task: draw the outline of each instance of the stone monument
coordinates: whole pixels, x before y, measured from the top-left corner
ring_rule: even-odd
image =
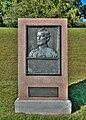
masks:
[[[16,101],[15,102],[15,112],[19,113],[34,114],[67,114],[71,113],[71,102],[68,98],[68,80],[67,59],[67,19],[47,18],[19,18],[18,21],[18,97]]]

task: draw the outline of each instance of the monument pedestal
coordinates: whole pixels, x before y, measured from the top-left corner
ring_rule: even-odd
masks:
[[[52,114],[70,114],[71,112],[71,104],[70,100],[68,100],[68,64],[67,53],[68,55],[67,48],[67,19],[57,18],[58,19],[50,18],[19,18],[18,21],[18,97],[16,101],[15,102],[15,111],[16,113],[37,114],[45,114],[43,115]]]
[[[69,100],[19,100],[19,98],[17,98],[17,100],[15,102],[15,112],[18,113],[34,114],[45,114],[43,115],[51,114],[49,115],[58,114],[70,114],[71,112],[71,101]]]

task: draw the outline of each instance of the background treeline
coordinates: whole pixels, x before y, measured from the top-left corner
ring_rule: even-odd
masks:
[[[17,27],[18,25],[18,19],[19,17],[26,18],[68,18],[68,27],[86,27],[86,23],[82,20],[86,18],[86,5],[83,5],[81,1],[82,0],[0,0],[0,26],[3,27],[3,26],[8,27]]]

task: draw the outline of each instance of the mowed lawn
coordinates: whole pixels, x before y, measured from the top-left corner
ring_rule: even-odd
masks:
[[[72,114],[68,115],[27,115],[20,113],[22,114],[16,114],[14,111],[14,103],[16,99],[18,96],[18,69],[18,52],[17,54],[18,48],[18,30],[14,28],[0,28],[0,120],[86,120],[86,28],[74,28],[68,29],[68,71],[69,75],[68,79],[69,83],[69,97],[72,102]]]
[[[69,84],[76,83],[74,82],[79,82],[80,80],[84,80],[86,77],[86,28],[80,28],[82,29],[76,28],[70,28],[68,31],[68,61],[69,65],[68,66],[69,80]]]

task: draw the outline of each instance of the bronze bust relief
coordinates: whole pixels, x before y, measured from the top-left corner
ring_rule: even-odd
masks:
[[[30,51],[29,56],[31,58],[57,58],[58,57],[58,53],[54,50],[52,48],[48,47],[48,43],[50,40],[50,32],[43,28],[44,29],[38,30],[37,35],[37,46],[39,47]]]

